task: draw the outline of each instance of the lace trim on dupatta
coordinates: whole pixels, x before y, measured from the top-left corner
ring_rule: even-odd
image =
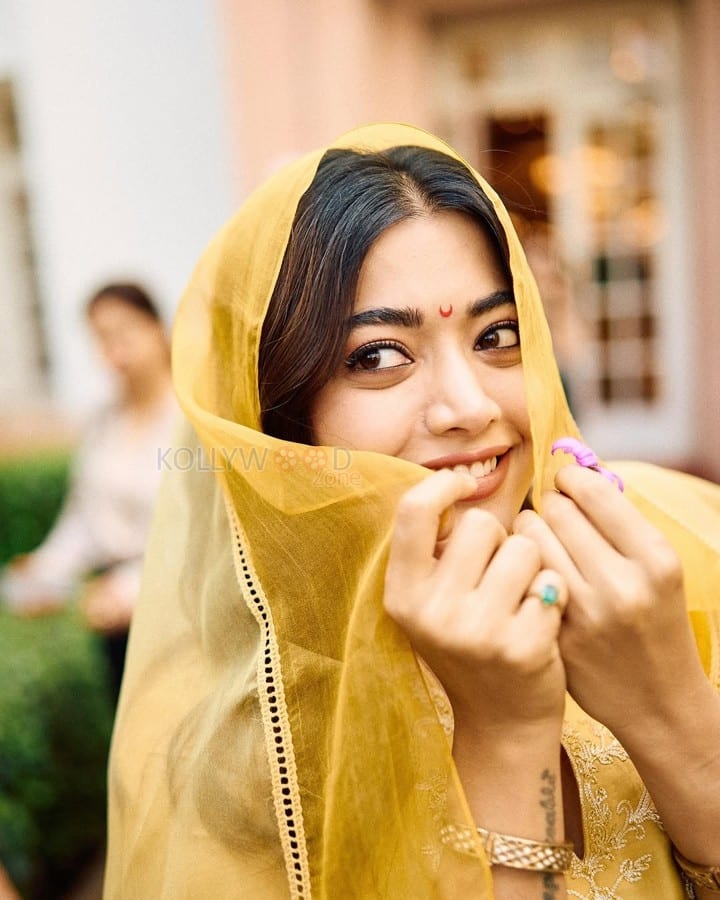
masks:
[[[311,886],[301,804],[298,785],[296,765],[284,692],[279,652],[270,608],[246,550],[247,540],[233,508],[225,501],[234,537],[233,555],[237,577],[244,598],[261,629],[264,641],[263,653],[258,661],[257,679],[260,705],[273,790],[273,798],[291,897],[295,900],[311,900]]]

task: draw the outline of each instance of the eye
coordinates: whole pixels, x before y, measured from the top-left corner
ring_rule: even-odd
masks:
[[[401,344],[387,341],[378,341],[364,345],[352,352],[345,362],[345,366],[354,371],[374,371],[400,367],[413,362],[408,352]]]
[[[519,323],[515,320],[509,320],[494,324],[482,332],[478,338],[476,344],[476,349],[483,350],[499,350],[518,349],[520,345],[519,332]]]

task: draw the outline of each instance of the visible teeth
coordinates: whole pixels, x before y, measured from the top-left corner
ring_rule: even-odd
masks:
[[[492,473],[495,469],[497,465],[497,458],[496,456],[482,462],[478,461],[469,466],[462,464],[454,466],[453,471],[462,474],[469,474],[475,478],[482,478]]]

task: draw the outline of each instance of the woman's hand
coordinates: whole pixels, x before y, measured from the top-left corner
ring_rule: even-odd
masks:
[[[16,616],[27,618],[38,618],[58,613],[65,608],[65,596],[42,579],[42,574],[33,571],[34,559],[33,554],[22,554],[14,557],[0,575],[0,591],[4,594],[0,598],[0,607],[5,603]]]
[[[464,509],[453,506],[476,490],[476,479],[446,471],[437,472],[405,493],[399,505],[387,569],[385,606],[441,682],[452,704],[455,720],[453,755],[469,807],[477,823],[490,830],[540,841],[560,841],[565,836],[560,766],[560,736],[565,694],[565,676],[557,639],[568,589],[556,572],[541,571],[540,551],[534,541],[519,535],[509,537],[494,515],[472,506]],[[566,895],[563,877],[496,866],[493,871],[494,896],[522,900],[550,893],[559,900]],[[557,588],[557,603],[548,605],[537,596],[547,584]]]
[[[127,594],[119,589],[115,581],[113,571],[99,576],[87,582],[80,603],[80,607],[86,623],[90,629],[102,634],[110,634],[127,631],[130,623],[133,607]]]
[[[565,577],[571,594],[559,641],[571,693],[588,714],[607,725],[627,750],[655,804],[670,839],[688,859],[712,865],[719,864],[717,836],[720,832],[720,698],[704,675],[686,611],[680,561],[664,538],[610,482],[583,468],[569,465],[559,471],[555,483],[562,493],[544,496],[542,518],[530,511],[519,514],[513,530],[533,539],[541,549],[543,564],[552,566]]]
[[[443,541],[440,557],[437,550],[440,525],[447,510],[477,489],[475,479],[442,470],[409,490],[400,501],[387,569],[384,605],[443,684],[452,704],[457,723],[499,731],[517,726],[562,719],[566,679],[557,640],[566,594],[565,585],[556,573],[541,573],[540,553],[536,542],[519,534],[510,538],[494,516],[478,508],[456,509],[450,533]],[[539,591],[546,582],[558,586],[558,605],[546,606],[532,591]]]
[[[529,510],[519,513],[512,532],[533,539],[541,551],[543,564],[560,571],[569,586],[570,602],[558,640],[572,695],[589,714],[606,724],[619,737],[642,721],[643,714],[662,716],[674,697],[679,702],[703,677],[686,611],[680,561],[666,540],[610,482],[577,465],[561,468],[555,480],[559,491],[544,495],[542,518]]]

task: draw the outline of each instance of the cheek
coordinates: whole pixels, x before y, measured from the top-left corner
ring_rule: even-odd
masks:
[[[531,425],[525,390],[524,379],[520,370],[513,390],[509,394],[506,414],[511,420],[515,428],[524,441],[524,483],[521,492],[524,496],[530,486],[532,480],[533,466]]]
[[[399,455],[411,430],[414,416],[408,409],[407,398],[401,396],[402,392],[351,389],[347,386],[329,384],[317,395],[311,411],[311,423],[315,443],[383,453],[387,455]]]
[[[501,396],[503,397],[502,403],[504,416],[511,421],[519,433],[529,442],[531,438],[531,429],[529,411],[527,403],[524,380],[522,369],[519,367],[511,372],[511,376],[504,384]]]
[[[146,336],[143,346],[143,360],[147,360],[150,363],[154,363],[159,360],[163,360],[166,356],[166,348],[162,337],[155,334],[151,334]]]
[[[527,402],[523,369],[521,364],[509,367],[492,367],[480,366],[478,377],[478,383],[483,392],[495,402],[499,408],[502,419],[513,427],[516,432],[529,441],[531,433],[529,411]]]

